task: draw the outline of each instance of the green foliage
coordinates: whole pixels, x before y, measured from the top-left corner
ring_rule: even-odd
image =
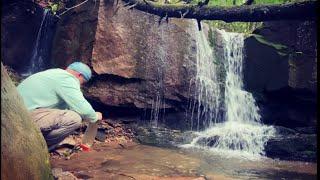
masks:
[[[291,59],[298,59],[305,55],[303,52],[299,51],[297,51],[285,45],[267,40],[266,38],[261,35],[253,34],[250,35],[253,37],[259,42],[275,49],[276,49],[277,53],[281,56],[287,56]]]
[[[212,27],[219,29],[223,29],[227,31],[232,32],[244,33],[249,34],[253,32],[254,30],[262,25],[262,22],[237,22],[227,23],[223,21],[207,21],[207,22],[211,28]]]
[[[49,4],[47,8],[51,9],[52,13],[55,14],[56,14],[57,10],[58,12],[59,6],[59,2],[55,3],[57,2],[49,2]]]

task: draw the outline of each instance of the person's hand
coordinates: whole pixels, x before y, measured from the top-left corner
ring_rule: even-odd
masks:
[[[102,118],[102,113],[100,112],[96,112],[97,120],[99,120],[97,121],[102,120],[103,116]]]

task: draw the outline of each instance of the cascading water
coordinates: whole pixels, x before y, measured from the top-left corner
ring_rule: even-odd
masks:
[[[220,88],[216,72],[218,68],[214,59],[214,55],[212,49],[209,44],[204,33],[196,30],[195,33],[197,48],[197,52],[196,65],[197,69],[195,78],[191,79],[190,87],[194,85],[195,92],[194,96],[197,101],[191,101],[189,106],[191,113],[191,130],[200,130],[200,123],[203,122],[203,126],[207,127],[212,125],[212,123],[216,123],[219,119],[220,98]],[[198,121],[195,123],[197,127],[193,129],[193,120],[195,119]],[[196,112],[196,117],[193,116]]]
[[[28,76],[35,73],[46,69],[50,67],[50,58],[51,48],[53,37],[55,31],[54,24],[54,17],[50,11],[51,10],[45,9],[44,8],[43,15],[42,22],[41,22],[39,30],[37,34],[37,38],[29,61],[29,65],[27,70],[25,70],[25,73],[22,73],[22,76]]]
[[[206,85],[210,82],[219,84],[215,77],[219,74],[211,74],[217,72],[215,68],[204,63],[198,64],[197,69],[198,72],[207,72],[203,74],[207,79],[201,77],[201,74],[197,73],[197,79],[205,81],[206,82],[199,83],[196,87],[198,91],[198,104],[210,104],[208,109],[214,109],[218,110],[223,105],[225,110],[223,119],[221,119],[222,123],[211,123],[206,130],[196,133],[197,138],[194,138],[190,144],[183,145],[182,147],[191,147],[202,148],[222,154],[225,156],[234,155],[249,158],[258,158],[264,155],[264,145],[270,137],[274,135],[275,131],[273,127],[263,125],[260,121],[259,109],[256,105],[252,94],[243,90],[242,74],[243,48],[244,38],[242,34],[234,33],[229,33],[219,29],[218,32],[223,39],[223,49],[224,53],[223,60],[225,70],[224,95],[217,90],[218,85]],[[204,33],[199,31],[197,39],[198,43],[198,49],[202,50],[205,45],[206,49],[210,49],[208,42],[203,41]],[[212,52],[208,50],[203,52],[200,56],[208,59],[199,59],[200,61],[205,62],[209,60],[212,61],[211,56]],[[209,113],[207,116],[211,117],[211,122],[217,122],[216,118],[212,118],[212,111],[205,111],[199,113]],[[211,97],[220,97],[223,96],[224,101],[221,103]],[[207,94],[211,93],[210,96],[202,96],[203,91]],[[209,54],[206,56],[202,54]]]
[[[165,112],[164,91],[165,90],[164,85],[164,78],[166,66],[166,48],[165,50],[166,45],[164,44],[160,45],[158,49],[157,49],[159,56],[158,55],[159,59],[156,62],[157,77],[156,78],[156,90],[155,95],[153,99],[151,110],[151,118],[150,123],[151,121],[151,126],[156,127],[158,127],[159,120],[163,120]],[[165,34],[164,33],[164,28],[166,27],[161,26],[160,29],[160,37],[163,38]]]

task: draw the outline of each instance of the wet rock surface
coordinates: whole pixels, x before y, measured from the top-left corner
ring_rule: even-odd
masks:
[[[176,145],[189,143],[191,142],[193,137],[194,137],[193,133],[190,131],[183,132],[180,130],[176,130],[158,127],[150,127],[137,126],[133,127],[135,134],[136,141],[142,144],[157,146],[164,147],[169,147],[173,148],[178,146]]]
[[[257,98],[257,102],[260,109],[260,113],[262,117],[262,121],[266,124],[277,125],[286,127],[291,128],[302,127],[306,127],[315,128],[317,123],[317,102],[316,97],[317,95],[305,89],[295,90],[291,88],[287,87],[274,91],[264,92],[264,94]]]
[[[306,128],[297,128],[296,130],[279,126],[275,126],[277,132],[276,137],[270,138],[265,146],[265,150],[266,156],[283,160],[307,161],[312,162],[317,162],[317,135],[314,131],[314,129]]]

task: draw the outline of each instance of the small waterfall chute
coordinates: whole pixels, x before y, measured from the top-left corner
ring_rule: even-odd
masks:
[[[151,110],[150,125],[153,127],[157,128],[160,124],[164,122],[165,108],[165,102],[164,98],[165,90],[165,83],[164,85],[165,74],[167,63],[166,65],[167,57],[167,47],[164,41],[162,41],[159,45],[157,50],[158,52],[158,59],[156,62],[156,69],[157,74],[155,82],[155,95],[153,96],[153,100],[151,106]],[[166,26],[160,26],[160,36],[162,39],[165,35],[164,31],[165,27]]]
[[[195,35],[197,48],[196,65],[196,74],[195,78],[190,81],[190,87],[193,86],[195,91],[194,95],[195,101],[191,101],[190,104],[191,124],[191,130],[195,130],[199,131],[202,126],[208,127],[213,125],[211,123],[216,123],[219,119],[218,117],[220,105],[220,99],[219,95],[221,90],[216,73],[218,67],[215,61],[213,52],[205,35],[202,31],[195,30]],[[198,122],[194,123],[194,118]],[[195,123],[197,127],[193,127]],[[196,117],[193,116],[196,115]]]
[[[37,35],[35,43],[28,66],[24,73],[22,73],[22,76],[28,76],[37,72],[42,71],[49,68],[51,65],[50,66],[50,61],[52,42],[55,30],[54,25],[54,17],[50,10],[48,9],[44,9],[43,12],[42,20]]]

